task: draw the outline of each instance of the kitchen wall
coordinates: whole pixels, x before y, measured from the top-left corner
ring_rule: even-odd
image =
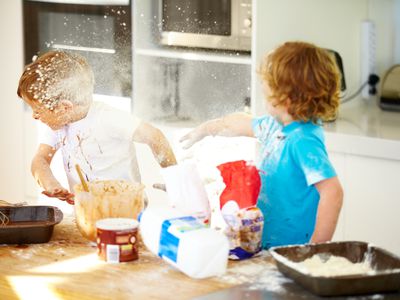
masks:
[[[395,0],[395,3],[393,13],[395,17],[395,22],[394,27],[395,25],[394,34],[395,45],[394,48],[394,63],[399,64],[400,64],[400,0]]]
[[[24,200],[24,158],[23,117],[23,108],[22,101],[17,98],[16,91],[18,82],[23,66],[22,16],[22,2],[17,0],[2,0],[0,3],[0,38],[1,44],[0,67],[0,89],[1,93],[0,104],[0,136],[1,140],[0,149],[0,199],[16,202]]]
[[[361,22],[368,19],[374,21],[376,28],[376,53],[377,71],[380,76],[398,59],[400,47],[399,29],[400,7],[399,0],[354,0],[350,1],[344,0],[283,0],[279,1],[269,0],[255,0],[253,27],[253,73],[252,87],[253,109],[255,113],[260,114],[265,113],[262,91],[255,70],[265,53],[273,49],[280,44],[289,40],[302,40],[314,43],[322,47],[330,48],[339,52],[343,59],[348,95],[358,89],[361,84],[360,66],[361,40]]]

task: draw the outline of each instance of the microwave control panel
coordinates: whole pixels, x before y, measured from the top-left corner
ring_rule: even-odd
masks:
[[[239,24],[240,35],[242,36],[251,37],[252,19],[252,5],[251,0],[240,0],[238,4],[239,4],[238,11],[239,17],[238,15],[238,20],[242,20]]]

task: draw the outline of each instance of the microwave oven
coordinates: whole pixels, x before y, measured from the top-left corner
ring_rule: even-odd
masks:
[[[161,45],[227,50],[242,51],[250,52],[251,48],[252,7],[252,0],[160,0]]]

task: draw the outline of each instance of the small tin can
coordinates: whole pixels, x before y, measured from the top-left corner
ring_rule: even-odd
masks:
[[[102,219],[96,222],[97,234],[97,248],[99,257],[107,262],[112,263],[126,262],[138,259],[138,250],[137,235],[139,223],[136,219],[122,218],[108,218],[106,219]]]

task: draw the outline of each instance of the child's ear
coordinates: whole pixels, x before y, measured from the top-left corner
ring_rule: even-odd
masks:
[[[72,102],[68,100],[61,100],[60,105],[61,109],[65,111],[67,111],[73,108],[73,106],[74,106]]]

